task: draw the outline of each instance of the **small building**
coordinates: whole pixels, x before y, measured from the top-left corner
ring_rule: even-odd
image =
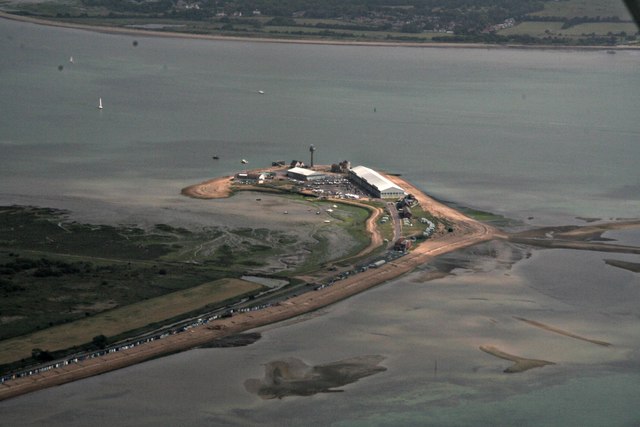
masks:
[[[290,178],[302,181],[311,181],[323,179],[327,176],[323,173],[304,168],[299,167],[295,167],[288,170],[287,174]]]
[[[247,179],[256,181],[261,182],[263,182],[266,178],[266,174],[264,173],[248,173],[247,175]]]
[[[347,172],[351,169],[351,165],[350,161],[346,160],[344,160],[338,164],[341,169],[341,171],[346,173]]]
[[[394,250],[399,251],[405,252],[409,250],[412,245],[412,241],[403,237],[399,238],[394,245]]]
[[[351,163],[349,161],[345,160],[338,163],[335,163],[331,165],[331,172],[334,173],[347,173],[351,167]]]
[[[401,209],[405,207],[410,207],[414,206],[418,204],[418,201],[410,194],[409,194],[396,202],[396,207],[397,209]]]
[[[250,172],[248,173],[237,173],[235,176],[236,179],[248,181],[255,181],[259,183],[263,183],[266,177],[265,173],[254,173]]]
[[[412,212],[409,206],[405,206],[405,207],[398,210],[400,218],[412,219]]]

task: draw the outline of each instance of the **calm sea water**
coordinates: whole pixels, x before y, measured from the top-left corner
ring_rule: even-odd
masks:
[[[220,222],[213,205],[180,197],[179,189],[196,181],[236,171],[244,157],[256,168],[277,159],[307,159],[309,143],[317,145],[316,163],[330,163],[345,159],[401,174],[440,198],[539,224],[581,222],[574,217],[639,217],[640,207],[640,124],[640,53],[561,51],[433,49],[294,45],[161,39],[109,35],[0,21],[0,202],[64,207],[87,219],[111,221]],[[248,347],[191,351],[1,403],[3,421],[18,425],[97,425],[523,425],[636,426],[640,420],[636,397],[640,394],[639,274],[605,265],[605,257],[637,262],[637,257],[555,250],[535,251],[516,264],[474,254],[475,263],[444,279],[424,283],[422,270],[305,318],[262,329],[263,339]],[[264,401],[244,390],[243,380],[262,377],[265,362],[291,356],[316,365],[367,354],[383,354],[387,371],[344,387],[345,392]],[[488,343],[514,354],[553,361],[557,364],[515,375],[501,373],[510,363],[487,355],[477,348]],[[585,336],[613,343],[604,348],[530,327],[514,317],[536,320]],[[638,241],[635,233],[617,232],[610,235],[623,241]],[[500,247],[494,250],[506,259],[522,248]],[[101,96],[105,109],[95,108]]]
[[[167,204],[187,183],[238,170],[240,158],[247,158],[252,166],[264,166],[277,159],[309,159],[308,145],[317,146],[316,163],[332,163],[343,159],[402,174],[438,197],[520,218],[532,216],[570,219],[576,216],[608,217],[636,216],[640,209],[638,100],[640,96],[640,52],[566,52],[518,50],[467,50],[293,45],[139,38],[55,29],[4,21],[0,27],[0,96],[3,101],[0,119],[0,197],[26,194],[38,199],[83,197],[139,205]],[[105,107],[101,112],[95,107],[102,96]]]

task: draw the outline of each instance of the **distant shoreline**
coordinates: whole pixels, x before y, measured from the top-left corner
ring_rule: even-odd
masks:
[[[447,48],[466,49],[504,49],[577,51],[620,50],[640,50],[640,46],[625,45],[621,46],[559,46],[537,45],[501,44],[467,43],[428,42],[360,41],[352,41],[313,39],[292,39],[278,38],[229,36],[205,34],[191,34],[167,31],[145,30],[141,29],[70,23],[8,13],[0,10],[0,18],[40,25],[90,31],[102,33],[138,36],[143,37],[155,37],[243,42],[321,45],[379,47]]]

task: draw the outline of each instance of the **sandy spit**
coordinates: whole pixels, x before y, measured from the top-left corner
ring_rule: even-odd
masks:
[[[551,332],[568,337],[592,343],[598,345],[607,347],[612,345],[611,343],[599,340],[584,337],[561,329],[539,322],[532,320],[527,319],[520,317],[514,316],[514,319],[521,321],[535,327]]]
[[[227,198],[232,194],[231,187],[233,179],[232,175],[225,177],[220,177],[209,180],[193,185],[187,187],[181,190],[181,194],[193,198],[206,199]]]

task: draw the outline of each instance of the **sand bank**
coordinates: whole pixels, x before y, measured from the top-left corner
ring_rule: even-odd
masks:
[[[627,270],[631,272],[638,273],[640,273],[640,263],[627,262],[625,261],[610,259],[604,259],[605,263],[614,267],[615,267]]]
[[[572,338],[592,343],[598,345],[607,347],[612,345],[607,342],[584,337],[546,324],[531,320],[520,317],[514,316],[514,319],[518,320],[541,329],[561,335]]]
[[[640,248],[634,246],[614,244],[603,242],[602,234],[607,231],[616,230],[623,230],[640,228],[640,220],[635,219],[617,222],[605,223],[595,225],[579,226],[567,226],[547,227],[510,234],[507,238],[511,242],[546,248],[551,248],[623,253],[640,254]]]
[[[479,349],[496,357],[514,362],[514,364],[503,371],[506,373],[519,373],[531,369],[541,367],[548,365],[553,365],[554,363],[549,361],[534,359],[529,359],[509,354],[500,350],[494,346],[488,345],[482,345]]]

